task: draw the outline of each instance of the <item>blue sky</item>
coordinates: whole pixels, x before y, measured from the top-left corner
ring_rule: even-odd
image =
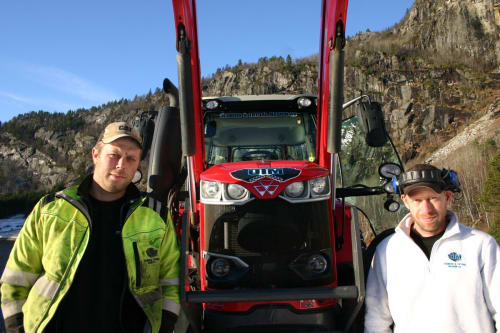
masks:
[[[18,114],[38,110],[63,112],[100,105],[110,101],[142,95],[161,86],[165,76],[177,83],[175,36],[171,1],[91,0],[82,1],[52,0],[43,1],[29,0],[6,0],[0,2],[0,121],[5,122]],[[308,56],[319,52],[320,0],[198,0],[197,5],[199,42],[202,76],[208,76],[227,64],[233,67],[240,59],[244,62],[255,62],[261,57],[279,56],[297,58]],[[347,21],[347,34],[352,35],[369,29],[373,31],[382,30],[400,21],[415,0],[350,0]]]

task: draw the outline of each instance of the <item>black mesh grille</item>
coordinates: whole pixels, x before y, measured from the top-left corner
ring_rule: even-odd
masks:
[[[206,230],[210,230],[208,252],[234,256],[238,257],[251,266],[248,271],[236,284],[241,287],[291,287],[319,285],[331,282],[332,278],[331,269],[331,251],[331,247],[328,217],[328,201],[311,203],[292,204],[280,199],[273,200],[255,200],[243,206],[227,207],[223,209],[219,206],[205,206],[205,214]],[[319,253],[319,251],[326,255],[330,263],[327,272],[315,279],[306,280],[289,265],[300,256],[309,253]],[[228,284],[222,279],[212,279],[209,283],[209,287],[228,287],[235,285],[234,281]]]

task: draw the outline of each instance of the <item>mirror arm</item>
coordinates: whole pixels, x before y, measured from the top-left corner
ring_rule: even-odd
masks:
[[[367,98],[370,104],[371,102],[370,97],[367,95],[362,95],[360,96],[355,98],[346,103],[343,104],[343,108],[344,110],[349,107],[353,104],[360,100],[364,98]]]

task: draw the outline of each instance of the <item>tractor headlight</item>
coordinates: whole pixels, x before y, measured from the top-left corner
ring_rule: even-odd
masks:
[[[300,97],[297,101],[299,108],[306,108],[312,105],[312,100],[310,98],[304,97]]]
[[[292,203],[299,202],[311,202],[316,201],[327,200],[330,196],[330,180],[329,176],[323,176],[315,178],[304,181],[300,181],[289,184],[284,190],[280,196],[283,199],[287,201]]]
[[[296,258],[289,264],[289,268],[297,274],[301,278],[306,281],[309,281],[321,279],[332,279],[331,258],[331,249],[324,249],[314,253],[304,253],[300,255]]]
[[[314,274],[319,274],[317,275],[324,273],[327,269],[328,265],[328,261],[327,260],[323,255],[319,254],[314,254],[308,259],[307,264],[307,269]]]
[[[215,277],[220,278],[224,277],[229,274],[230,268],[230,264],[228,260],[224,258],[218,258],[214,260],[213,260],[210,267],[211,268],[211,272]]]
[[[237,200],[243,199],[247,194],[247,190],[242,186],[237,184],[228,184],[227,187],[227,194],[230,199]]]
[[[326,175],[325,177],[315,178],[310,180],[309,182],[311,190],[312,195],[320,195],[328,193],[329,187],[328,181],[329,179]]]
[[[304,182],[296,182],[289,185],[285,188],[285,194],[290,197],[295,198],[301,197],[304,193],[305,187]]]
[[[211,100],[206,103],[206,108],[210,110],[214,110],[215,109],[219,106],[219,102],[216,100]]]
[[[254,199],[246,188],[238,184],[229,184],[216,181],[201,180],[200,185],[200,198],[202,203],[213,205],[242,205]]]
[[[221,187],[219,183],[218,182],[208,181],[201,181],[201,184],[202,196],[207,199],[216,199],[220,197],[220,193],[221,193],[220,189]]]

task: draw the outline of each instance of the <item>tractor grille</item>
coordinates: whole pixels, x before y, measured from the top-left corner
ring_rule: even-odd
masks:
[[[291,287],[323,285],[332,282],[331,255],[331,247],[327,201],[310,203],[292,204],[280,199],[272,200],[255,200],[243,206],[225,206],[205,205],[205,230],[210,234],[205,237],[208,247],[207,252],[237,257],[249,265],[248,272],[237,278],[208,278],[208,286],[214,288],[229,288],[233,286],[262,288],[277,287]],[[314,278],[305,278],[292,267],[299,257],[311,255],[316,253],[321,253],[329,260],[329,266],[326,272]]]

